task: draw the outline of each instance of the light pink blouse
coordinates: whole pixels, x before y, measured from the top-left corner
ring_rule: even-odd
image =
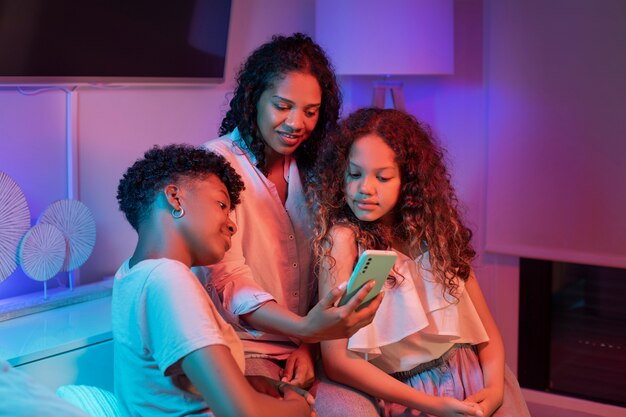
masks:
[[[296,161],[290,157],[285,158],[284,173],[288,186],[287,200],[284,207],[274,185],[255,167],[256,159],[252,153],[238,146],[239,133],[236,129],[230,134],[208,142],[204,146],[208,149],[224,156],[241,176],[246,188],[241,194],[241,202],[230,216],[239,229],[232,239],[232,246],[222,261],[205,269],[207,281],[221,297],[230,322],[238,326],[238,333],[243,340],[247,356],[284,358],[297,347],[289,338],[242,328],[237,316],[254,311],[269,300],[274,300],[296,314],[305,315],[310,308],[316,287],[311,270],[311,251],[312,221],[306,203]]]

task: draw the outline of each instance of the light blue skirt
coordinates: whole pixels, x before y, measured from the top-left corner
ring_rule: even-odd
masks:
[[[399,372],[392,375],[406,384],[422,392],[436,396],[447,396],[462,400],[484,388],[483,376],[479,360],[474,347],[466,344],[455,345],[455,346],[439,358],[405,372]],[[516,379],[508,367],[505,367],[505,373],[504,396],[502,406],[491,416],[498,417],[531,417]],[[380,414],[386,417],[424,417],[431,416],[417,410],[411,409],[399,404],[379,400]]]

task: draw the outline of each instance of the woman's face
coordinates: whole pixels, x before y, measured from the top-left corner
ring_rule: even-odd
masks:
[[[348,166],[344,175],[344,190],[346,202],[357,218],[363,221],[373,221],[378,220],[390,224],[392,220],[392,212],[398,200],[401,186],[400,170],[395,160],[396,154],[384,141],[381,137],[375,134],[368,134],[358,139],[352,144],[349,154]]]
[[[266,155],[291,155],[301,143],[308,139],[315,127],[319,117],[322,95],[321,88],[316,78],[312,74],[297,72],[290,72],[281,78],[277,78],[269,88],[263,92],[257,104],[257,123],[262,137],[266,145]]]

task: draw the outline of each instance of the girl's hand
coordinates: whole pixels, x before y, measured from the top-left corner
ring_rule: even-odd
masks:
[[[427,410],[421,410],[439,417],[464,417],[468,416],[481,417],[485,417],[482,408],[477,404],[467,400],[461,401],[451,397],[434,397],[434,405]]]
[[[346,283],[341,284],[330,291],[317,303],[304,319],[305,323],[305,329],[301,337],[303,341],[311,343],[328,340],[349,338],[361,328],[371,323],[384,295],[383,291],[373,299],[370,304],[358,311],[355,311],[375,284],[373,280],[366,284],[344,305],[340,307],[334,307],[335,303],[346,290]]]
[[[502,403],[502,399],[503,395],[496,390],[497,389],[487,387],[472,395],[466,398],[466,401],[476,403],[483,409],[484,413],[484,417],[489,417],[499,408]]]
[[[314,360],[310,345],[302,343],[288,358],[286,362],[285,367],[281,376],[281,381],[291,384],[304,389],[310,388],[314,381]]]

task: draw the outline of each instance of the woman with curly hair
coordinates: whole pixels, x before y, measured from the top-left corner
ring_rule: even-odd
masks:
[[[318,259],[320,292],[347,280],[361,252],[368,249],[393,250],[399,256],[383,289],[385,296],[373,322],[349,338],[322,342],[322,356],[325,369],[330,378],[363,391],[377,398],[384,416],[491,416],[529,416],[516,380],[509,371],[505,374],[503,342],[470,265],[475,255],[471,245],[471,232],[463,223],[459,213],[457,198],[443,161],[443,151],[436,143],[429,129],[413,117],[397,110],[363,109],[352,114],[341,124],[340,131],[322,147],[315,174],[316,184],[311,190],[316,218],[314,249]]]
[[[117,197],[120,209],[139,236],[135,252],[120,268],[115,275],[112,304],[112,322],[115,356],[114,370],[116,395],[126,416],[267,416],[284,415],[311,416],[312,396],[299,388],[261,378],[245,378],[243,372],[244,361],[242,344],[233,329],[222,318],[189,267],[219,262],[230,245],[237,228],[228,215],[238,204],[243,185],[239,176],[223,157],[202,149],[181,145],[173,145],[162,148],[154,147],[128,169],[119,183]]]
[[[297,33],[291,36],[277,36],[254,51],[241,66],[230,108],[222,122],[219,138],[206,143],[205,147],[224,156],[241,176],[246,188],[241,197],[242,203],[233,211],[232,218],[240,228],[222,262],[195,271],[199,277],[223,304],[224,314],[238,331],[246,352],[246,373],[270,376],[303,387],[309,387],[314,381],[314,343],[324,339],[347,337],[371,321],[381,299],[355,313],[358,302],[336,308],[333,303],[343,294],[343,288],[329,289],[317,304],[317,288],[312,271],[311,245],[313,220],[305,200],[305,191],[321,139],[336,127],[341,101],[338,85],[331,65],[323,50],[306,35]],[[364,289],[358,296],[363,298],[368,292]]]

